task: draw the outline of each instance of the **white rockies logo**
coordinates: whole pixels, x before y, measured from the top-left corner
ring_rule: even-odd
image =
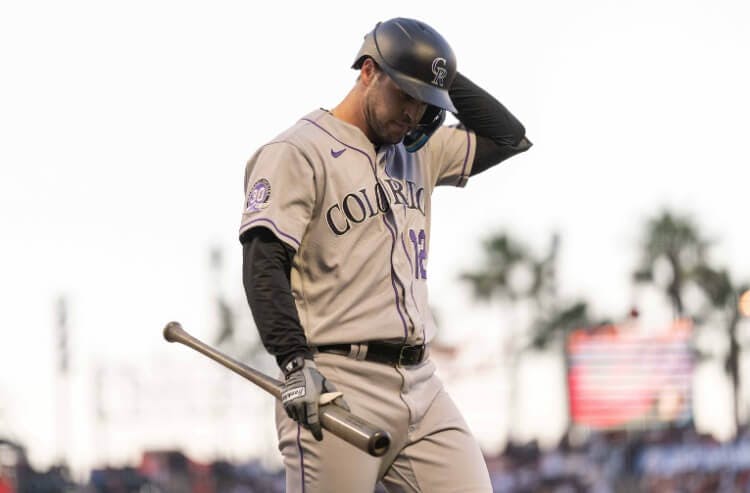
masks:
[[[432,72],[435,76],[431,82],[432,84],[440,87],[444,87],[445,79],[447,75],[446,63],[447,63],[445,59],[441,57],[438,57],[433,60],[432,65]]]

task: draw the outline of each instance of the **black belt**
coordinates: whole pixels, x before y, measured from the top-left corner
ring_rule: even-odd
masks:
[[[362,344],[367,346],[367,351],[365,355],[364,360],[398,366],[409,366],[421,363],[427,357],[427,346],[423,344],[421,345],[407,345],[374,341]],[[327,345],[317,346],[318,351],[323,352],[346,355],[352,354],[352,346],[358,346],[355,344],[336,344],[332,345]]]

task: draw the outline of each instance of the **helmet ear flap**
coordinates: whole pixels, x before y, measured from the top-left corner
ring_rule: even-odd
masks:
[[[444,123],[446,116],[446,110],[429,104],[424,114],[417,127],[406,134],[403,140],[403,144],[408,152],[415,152],[425,145],[432,134]]]

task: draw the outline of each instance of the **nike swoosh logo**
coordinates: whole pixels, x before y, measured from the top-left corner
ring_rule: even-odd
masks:
[[[342,148],[342,149],[338,151],[333,151],[335,150],[331,149],[331,156],[335,158],[337,158],[341,156],[347,149],[348,148]]]

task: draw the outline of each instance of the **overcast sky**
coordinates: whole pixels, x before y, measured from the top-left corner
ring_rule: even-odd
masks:
[[[336,2],[29,1],[0,3],[0,417],[0,433],[28,444],[33,458],[44,463],[54,454],[57,416],[54,370],[54,299],[63,293],[70,301],[73,400],[82,411],[75,411],[78,461],[94,460],[96,439],[91,428],[91,374],[96,366],[123,365],[157,370],[197,358],[162,342],[160,332],[167,320],[178,319],[196,335],[212,338],[216,320],[209,297],[216,289],[207,261],[209,248],[220,247],[228,258],[220,288],[244,309],[240,272],[240,246],[236,238],[242,204],[244,163],[256,148],[315,108],[336,106],[357,77],[349,67],[365,33],[378,21],[397,16],[418,17],[439,30],[455,48],[459,70],[497,97],[525,124],[533,149],[470,181],[464,190],[439,190],[435,193],[429,268],[432,303],[438,307],[446,340],[493,341],[511,324],[487,308],[475,308],[456,279],[460,271],[478,265],[481,238],[503,228],[542,252],[553,230],[562,233],[559,276],[563,295],[588,298],[599,315],[619,317],[635,299],[628,279],[636,261],[640,225],[665,206],[689,214],[716,243],[712,261],[730,269],[736,279],[750,279],[750,230],[747,222],[750,152],[748,145],[750,10],[745,1],[616,1],[444,2],[426,1]],[[472,393],[464,390],[461,398],[469,407]],[[269,417],[261,429],[273,428]]]

